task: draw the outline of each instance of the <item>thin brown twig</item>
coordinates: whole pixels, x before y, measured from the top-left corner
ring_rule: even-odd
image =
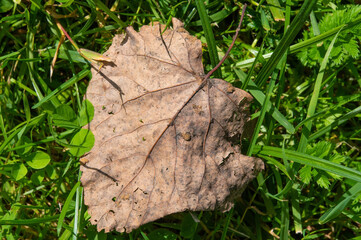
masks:
[[[220,62],[209,72],[207,74],[204,78],[204,80],[206,80],[220,67],[228,56],[237,38],[243,19],[247,5],[248,4],[244,4],[244,6],[242,10],[242,13],[240,21],[238,27],[237,26],[236,32],[233,38],[233,40],[226,53]]]

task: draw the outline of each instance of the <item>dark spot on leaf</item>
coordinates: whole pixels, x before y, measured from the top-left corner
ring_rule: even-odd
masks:
[[[200,115],[203,113],[202,108],[202,106],[194,104],[193,103],[192,107],[195,112]]]
[[[186,133],[181,133],[182,138],[186,141],[190,141],[191,139],[191,134],[188,132],[184,132]]]
[[[230,84],[229,84],[227,89],[227,93],[233,93],[235,90],[235,88]]]

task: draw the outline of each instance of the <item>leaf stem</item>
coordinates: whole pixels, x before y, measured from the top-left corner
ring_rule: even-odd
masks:
[[[233,47],[238,35],[244,17],[247,4],[244,4],[244,6],[242,10],[242,13],[240,21],[238,26],[236,30],[236,32],[233,38],[233,40],[227,51],[224,56],[218,64],[209,72],[207,74],[204,79],[205,80],[206,80],[220,67],[228,56],[230,52]]]

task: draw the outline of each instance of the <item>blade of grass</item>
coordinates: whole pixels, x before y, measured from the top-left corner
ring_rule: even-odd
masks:
[[[63,223],[66,216],[66,214],[68,210],[73,197],[76,192],[76,191],[80,185],[80,184],[79,180],[74,186],[68,195],[66,200],[62,208],[62,210],[59,216],[57,226],[57,232],[58,236],[60,236],[60,232],[62,228]]]
[[[274,88],[276,79],[277,77],[277,73],[274,73],[267,88],[267,92],[263,104],[262,102],[262,107],[260,117],[258,118],[256,126],[253,132],[253,133],[248,149],[247,154],[249,157],[253,153],[253,149],[256,143],[260,130],[262,124],[264,120],[265,115],[267,111],[267,107],[270,103],[270,98]],[[273,206],[272,202],[266,194],[262,194],[262,197],[265,203],[268,212],[273,212],[274,207]],[[259,186],[262,186],[263,192],[268,193],[269,192],[266,185],[263,185],[264,180],[263,175],[262,173],[259,173],[257,177],[257,181]]]
[[[258,118],[256,126],[254,130],[247,153],[248,156],[251,156],[252,152],[257,140],[257,137],[259,134],[260,129],[264,119],[265,115],[267,111],[267,107],[270,103],[270,98],[273,91],[274,85],[275,87],[275,82],[277,77],[277,73],[273,73],[269,85],[268,85],[266,94],[263,104],[262,102],[262,107],[260,111],[261,113],[259,118]]]
[[[349,96],[343,96],[343,97],[338,99],[337,101],[338,103],[333,105],[330,107],[324,109],[314,114],[312,117],[302,120],[295,128],[297,130],[307,122],[319,117],[323,114],[325,114],[330,111],[341,107],[342,106],[350,102],[355,101],[360,101],[361,99],[361,93],[353,95]],[[335,110],[334,114],[339,113],[340,113],[344,114],[342,110],[339,111]],[[351,116],[353,117],[358,113],[354,114]],[[349,119],[350,117],[346,118]]]
[[[90,0],[95,3],[95,5],[105,12],[111,18],[118,24],[123,28],[127,27],[127,24],[126,24],[122,21],[111,11],[110,10],[102,1],[98,0]],[[94,11],[97,11],[95,8]]]
[[[292,161],[326,171],[333,173],[340,176],[360,182],[361,182],[361,172],[351,168],[329,161],[313,156],[295,151],[285,149],[284,151],[286,156],[288,160]],[[255,145],[253,151],[254,154],[261,154],[268,155],[279,158],[282,158],[282,149],[280,148],[268,146],[259,146]]]
[[[332,41],[328,48],[326,53],[321,64],[318,75],[317,75],[315,83],[314,88],[309,105],[307,112],[307,117],[305,118],[309,118],[312,117],[315,113],[319,95],[321,88],[322,82],[325,72],[328,60],[333,47],[336,40],[340,31],[335,35],[335,36]],[[312,119],[304,124],[300,141],[298,147],[298,151],[301,152],[305,152],[307,144],[309,143],[308,138],[311,132],[312,124]]]
[[[10,146],[9,144],[10,142],[19,132],[24,131],[24,132],[31,128],[37,124],[44,119],[45,119],[46,114],[44,113],[41,114],[33,118],[28,122],[24,122],[15,127],[12,131],[13,131],[0,146],[0,155],[1,155],[5,148]]]
[[[231,9],[223,9],[220,11],[216,13],[209,16],[209,19],[213,22],[220,22],[226,18],[227,17],[234,12],[240,8],[237,6],[236,6]],[[189,24],[189,26],[202,26],[202,22],[200,19]]]
[[[336,206],[327,210],[320,218],[319,221],[320,224],[324,224],[335,218],[340,215],[345,208],[349,206],[350,201],[354,199],[361,191],[361,183],[356,183],[356,185],[355,185],[342,195],[341,199],[336,202]]]
[[[77,34],[73,36],[73,40],[76,40],[77,38],[86,37],[88,35],[90,35],[96,33],[106,32],[119,29],[122,26],[118,24],[112,24],[114,25],[109,25],[99,28],[93,28],[84,32],[80,34],[77,33]]]
[[[69,240],[72,234],[72,232],[70,230],[66,229],[65,229],[61,236],[60,235],[59,240]],[[69,225],[70,228],[72,228],[74,224],[74,218],[73,218]]]
[[[58,214],[53,216],[41,218],[25,219],[18,219],[12,220],[0,219],[0,226],[3,225],[29,225],[38,224],[55,221],[59,218],[60,214]],[[69,217],[74,212],[70,211],[65,214],[65,215]]]
[[[285,195],[292,189],[293,181],[288,181],[284,188],[277,193],[278,194],[273,195],[269,193],[267,193],[267,195],[279,201],[282,201],[283,199],[279,198],[284,196],[282,195]]]
[[[292,54],[300,51],[313,45],[323,41],[334,36],[340,32],[341,33],[350,29],[359,24],[361,24],[361,17],[358,17],[353,21],[334,28],[326,32],[309,39],[293,45],[290,48],[290,53]]]
[[[280,239],[285,240],[287,240],[289,235],[289,225],[290,221],[289,210],[289,202],[287,201],[282,201],[281,204],[281,222],[280,226],[281,230],[280,235]]]
[[[0,124],[2,136],[4,139],[4,141],[7,141],[7,133],[5,125],[5,121],[4,120],[2,110],[3,112],[1,105],[0,108]],[[2,146],[3,145],[0,145],[0,149]],[[1,149],[0,151],[1,153]]]
[[[140,231],[142,236],[144,240],[150,240],[145,233],[141,230]]]
[[[361,17],[358,17],[353,21],[330,30],[326,32],[314,37],[298,43],[290,46],[289,49],[289,54],[293,54],[296,53],[313,45],[323,41],[335,35],[341,30],[341,32],[343,32],[361,23]],[[236,64],[236,68],[241,68],[250,67],[255,60],[255,58],[251,58],[253,59],[248,59],[240,62]],[[270,53],[263,55],[264,60],[265,59],[270,59],[273,54],[274,53]]]
[[[271,28],[265,13],[263,9],[261,8],[260,7],[259,11],[261,18],[261,23],[264,30],[268,32],[269,30],[270,32]]]
[[[84,25],[82,25],[82,27],[74,36],[73,34],[73,38],[74,40],[77,36],[78,37],[82,36],[84,32],[85,32],[93,25],[96,20],[96,16],[95,12],[92,12]]]
[[[274,107],[270,102],[266,107],[268,112],[271,113],[272,117],[279,123],[290,133],[294,133],[295,130],[292,124],[287,120],[285,116],[276,109]],[[263,93],[252,80],[250,80],[248,90],[257,101],[262,105],[265,99],[265,95]],[[242,82],[245,77],[243,72],[237,69],[234,69],[235,72]]]
[[[68,88],[75,83],[87,76],[90,72],[90,70],[86,69],[83,70],[74,76],[66,82],[62,84],[62,85],[58,87],[48,95],[32,107],[32,109],[36,109],[37,108],[43,104],[48,101],[57,94],[62,91]]]
[[[274,107],[276,108],[274,109],[279,109],[280,104],[281,100],[281,97],[285,87],[285,79],[286,63],[288,51],[286,51],[284,56],[282,58],[279,65],[280,70],[279,73],[279,82],[275,99],[273,100],[275,103]],[[266,145],[269,145],[271,141],[273,136],[274,136],[273,132],[276,126],[275,127],[275,122],[274,118],[271,118],[269,122],[269,124],[267,128],[267,134]]]
[[[312,11],[310,15],[310,19],[313,31],[313,32],[315,36],[320,35],[320,31],[318,25],[318,23],[316,17],[314,13],[314,11]]]
[[[233,216],[234,206],[228,213],[225,225],[222,232],[221,240],[225,240],[227,235],[228,228],[232,217]]]
[[[31,15],[29,11],[25,11],[26,20],[27,24],[28,28],[27,26],[26,43],[27,41],[26,50],[26,57],[27,59],[31,59],[34,58],[33,52],[34,48],[34,30],[31,28],[32,24],[30,23],[31,17]],[[43,99],[43,95],[35,80],[33,74],[34,64],[31,60],[30,62],[26,62],[28,68],[29,76],[36,93],[39,100]]]
[[[79,217],[80,215],[79,226],[79,230],[82,231],[87,222],[90,218],[89,214],[87,214],[86,209],[86,207],[84,203],[84,195],[83,186],[82,189],[80,199],[80,212]]]
[[[5,151],[5,152],[14,151],[19,149],[23,149],[28,147],[35,146],[49,142],[56,141],[57,139],[61,139],[72,134],[75,134],[73,133],[79,130],[77,129],[73,129],[71,130],[67,130],[69,131],[62,132],[56,136],[51,136],[47,137],[42,140],[26,144],[14,147],[10,149],[6,150]]]
[[[308,140],[309,142],[314,140],[318,138],[324,134],[328,132],[334,128],[344,123],[349,119],[354,117],[361,112],[361,105],[350,112],[337,119],[327,126],[326,126],[314,133],[310,135],[309,134]]]
[[[260,47],[257,55],[254,62],[253,62],[251,67],[248,71],[247,77],[246,78],[243,82],[241,89],[246,90],[248,88],[249,82],[253,73],[255,67],[259,60],[262,55],[263,49],[267,35],[264,38]]]
[[[79,185],[76,189],[76,198],[74,212],[74,217],[73,234],[73,239],[76,240],[78,235],[79,221],[80,201],[81,201],[80,199],[81,195],[80,197],[82,191],[82,187]],[[80,180],[81,172],[79,168],[78,177],[78,181],[80,184]]]
[[[38,72],[33,72],[33,75],[37,80],[42,88],[44,93],[46,94],[50,94],[51,92],[51,90],[48,85],[40,75]],[[56,98],[52,98],[54,99],[50,99],[51,104],[55,107],[55,108],[61,105],[60,101]]]
[[[358,213],[356,213],[353,211],[344,210],[343,213],[346,216],[352,220],[356,222],[361,222],[361,218]],[[361,240],[361,237],[356,237],[351,239],[349,240]]]
[[[10,81],[10,82],[15,84],[19,86],[19,87],[23,89],[34,96],[37,96],[36,92],[31,89],[22,83],[18,81],[14,80],[16,79],[11,78]]]
[[[195,0],[196,5],[202,24],[202,26],[206,40],[208,47],[209,54],[210,56],[211,64],[213,68],[218,64],[219,60],[215,39],[211,26],[208,14],[207,13],[204,3],[202,0]],[[215,76],[218,78],[222,78],[221,72],[218,68],[215,72]]]
[[[36,33],[37,33],[39,25],[35,25],[31,23],[34,22],[37,17],[39,13],[39,8],[35,7],[35,5],[32,5],[26,17],[28,25],[28,30],[26,36],[27,41],[28,45],[26,49],[27,51],[27,58],[29,59],[33,59],[34,55],[35,41],[34,41]],[[37,93],[38,97],[39,100],[43,99],[43,95],[37,83],[38,82],[43,90],[44,94],[49,93],[50,90],[48,86],[43,79],[38,73],[39,72],[35,71],[35,66],[33,61],[27,62],[27,63],[29,75],[30,78],[36,93]],[[51,101],[51,102],[55,107],[59,105],[59,100],[55,99]]]
[[[0,61],[3,61],[5,59],[14,57],[14,58],[18,56],[24,49],[24,48],[20,49],[18,51],[14,52],[1,56],[0,57]]]
[[[16,203],[12,205],[20,208],[24,208],[28,209],[26,208],[33,209],[49,209],[52,207],[42,206],[35,206],[27,205],[23,205],[19,203]]]
[[[292,0],[286,0],[285,16],[284,33],[285,35],[286,33],[291,21],[291,10]]]
[[[268,156],[262,156],[262,159],[266,160],[269,164],[272,164],[281,171],[290,179],[291,179],[291,177],[288,172],[285,166],[280,162],[275,159]]]
[[[262,199],[263,199],[267,214],[273,216],[276,214],[275,207],[273,204],[272,200],[269,196],[270,192],[269,194],[268,186],[266,185],[266,181],[262,173],[259,173],[257,176],[258,190],[260,190],[259,192],[261,195]],[[254,195],[252,199],[252,201],[253,203],[254,197],[257,195]],[[244,218],[245,214],[241,217]],[[249,203],[250,205],[251,203],[251,202]]]
[[[28,122],[31,120],[31,115],[30,108],[27,96],[25,92],[23,92],[23,97],[22,95],[23,101],[24,111],[27,123]]]
[[[270,5],[269,8],[272,14],[275,21],[285,21],[285,17],[282,10],[281,6],[278,0],[266,0],[267,4]]]
[[[302,233],[302,211],[300,207],[300,196],[301,198],[299,191],[297,190],[299,187],[298,183],[294,183],[290,192],[290,196],[289,196],[291,204],[293,220],[294,220],[294,225],[296,234],[298,233]]]
[[[162,19],[162,17],[158,14],[157,9],[154,5],[152,1],[151,0],[147,0],[147,2],[148,2],[153,14],[154,14],[155,18],[158,19]]]
[[[157,10],[158,10],[161,16],[161,18],[165,23],[166,21],[166,13],[163,12],[163,8],[160,5],[160,4],[159,0],[150,0],[150,2],[152,2]],[[170,12],[173,10],[168,11]]]
[[[317,1],[318,0],[305,0],[299,12],[294,19],[288,29],[286,33],[282,38],[272,55],[265,65],[261,70],[256,79],[255,82],[259,87],[263,86],[268,78],[269,77],[280,60],[304,24],[309,15]]]

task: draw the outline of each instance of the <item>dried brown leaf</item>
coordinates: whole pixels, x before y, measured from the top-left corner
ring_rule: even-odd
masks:
[[[218,209],[227,210],[232,206],[233,199],[239,196],[245,187],[263,167],[263,163],[258,159],[242,155],[238,143],[249,117],[247,109],[252,98],[249,94],[220,79],[204,79],[201,42],[186,31],[179,20],[174,19],[173,30],[167,29],[161,37],[162,28],[157,24],[150,26],[143,26],[138,33],[132,27],[128,27],[125,35],[117,35],[105,55],[114,59],[114,66],[104,66],[99,73],[95,70],[87,92],[87,97],[95,106],[95,116],[89,127],[95,136],[95,145],[90,153],[82,160],[85,164],[80,168],[83,172],[81,180],[84,187],[84,199],[91,217],[91,222],[97,225],[98,230],[129,232],[143,224],[173,213],[189,210],[193,211]]]

